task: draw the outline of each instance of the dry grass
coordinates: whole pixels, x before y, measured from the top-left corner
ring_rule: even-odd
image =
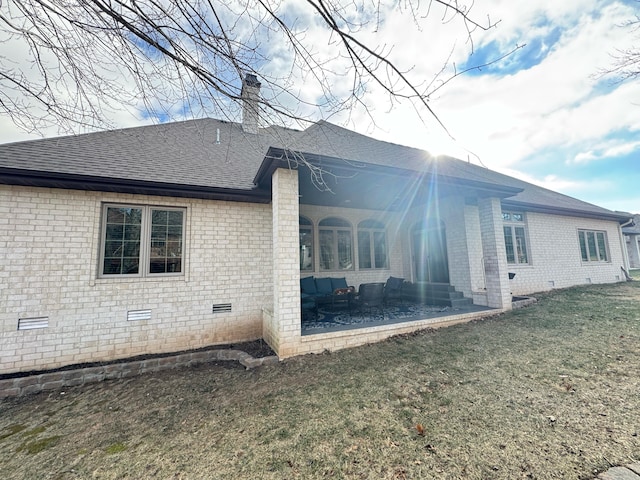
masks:
[[[612,465],[640,460],[640,281],[618,285],[582,287],[540,295],[538,305],[482,321],[395,339],[382,343],[331,354],[299,358],[248,372],[234,365],[212,365],[78,388],[0,403],[0,478],[54,478],[298,479],[321,478],[355,479],[490,478],[589,478]]]

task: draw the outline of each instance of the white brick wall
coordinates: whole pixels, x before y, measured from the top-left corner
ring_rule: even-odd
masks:
[[[239,203],[10,186],[0,185],[0,205],[2,262],[0,266],[0,373],[57,367],[67,364],[113,359],[152,352],[170,352],[213,344],[254,339],[262,336],[262,307],[272,307],[273,295],[271,269],[272,257],[271,206]],[[101,205],[104,201],[148,205],[178,206],[187,208],[185,277],[121,279],[117,278],[99,279],[96,275],[99,257]],[[17,331],[18,318],[49,316],[49,327],[45,329]],[[127,322],[127,310],[152,309],[151,321]],[[212,314],[211,310],[214,303],[232,303],[232,312]]]
[[[526,223],[528,238],[530,264],[525,266],[508,265],[508,270],[517,274],[510,283],[512,291],[515,295],[519,295],[552,289],[590,283],[610,283],[622,280],[621,268],[624,264],[619,226],[616,222],[546,214],[526,212]],[[599,230],[607,232],[610,262],[604,263],[596,263],[582,262],[578,238],[578,229]]]
[[[524,295],[556,288],[561,288],[590,283],[609,283],[621,280],[621,268],[623,260],[619,230],[617,222],[528,212],[525,211],[529,259],[529,265],[507,264],[507,270],[516,274],[515,278],[509,282],[510,291],[515,295]],[[607,263],[590,264],[582,262],[578,240],[578,229],[599,230],[607,232],[611,261]],[[475,293],[482,293],[486,281],[483,272],[472,263],[471,275]],[[481,243],[479,230],[467,219],[467,231],[471,242],[477,244]],[[476,207],[466,207],[470,212]],[[480,251],[475,255],[483,255]]]
[[[10,186],[0,185],[0,331],[1,373],[59,367],[63,365],[113,359],[148,353],[171,352],[219,343],[236,342],[265,336],[276,350],[284,338],[287,342],[281,356],[358,345],[421,325],[365,330],[325,336],[300,337],[298,283],[298,232],[297,177],[273,179],[280,192],[273,206],[267,205]],[[409,229],[424,217],[424,209],[417,208],[405,214],[299,205],[299,212],[313,221],[316,271],[301,274],[325,277],[345,276],[349,285],[385,280],[391,275],[413,280]],[[530,265],[505,267],[517,275],[508,285],[515,295],[584,283],[620,281],[624,247],[617,223],[526,212]],[[187,208],[184,277],[135,278],[97,278],[99,257],[101,205],[108,202]],[[339,216],[353,225],[354,257],[357,266],[357,224],[364,219],[377,219],[386,224],[389,250],[389,269],[318,272],[317,223],[328,216]],[[451,198],[441,205],[441,220],[445,223],[452,285],[480,300],[487,282],[483,264],[484,257],[479,207],[465,205],[461,198]],[[581,262],[577,234],[579,228],[607,231],[611,262],[593,265]],[[18,318],[49,317],[48,329],[17,331]],[[151,320],[127,322],[127,310],[151,309]],[[217,303],[231,303],[233,312],[212,314],[211,307]],[[277,277],[282,290],[274,291],[274,270]]]

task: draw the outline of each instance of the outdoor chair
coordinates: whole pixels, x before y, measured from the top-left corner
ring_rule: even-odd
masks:
[[[362,313],[366,307],[370,314],[373,308],[379,308],[384,317],[384,283],[366,283],[360,285],[358,294],[353,301],[354,306]]]
[[[398,300],[401,302],[405,299],[404,288],[404,279],[390,276],[384,286],[384,304],[388,306],[391,302]]]

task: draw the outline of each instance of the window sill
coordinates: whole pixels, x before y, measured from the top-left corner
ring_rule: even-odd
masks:
[[[94,280],[96,284],[117,283],[151,282],[162,282],[185,281],[187,277],[183,274],[175,274],[173,275],[133,276],[106,276],[98,277]]]

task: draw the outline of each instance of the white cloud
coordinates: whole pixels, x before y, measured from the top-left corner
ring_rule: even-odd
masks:
[[[568,164],[586,164],[593,161],[604,160],[621,156],[625,156],[632,153],[640,148],[640,141],[626,141],[622,139],[615,139],[595,144],[592,149],[586,152],[579,152],[574,158],[567,161]]]
[[[545,60],[530,69],[504,76],[463,77],[450,84],[433,105],[453,134],[464,147],[473,151],[492,167],[513,165],[538,151],[602,138],[612,131],[637,128],[640,123],[640,108],[630,108],[632,100],[640,97],[640,85],[631,83],[618,86],[615,90],[598,94],[592,75],[609,60],[609,53],[620,40],[624,32],[611,27],[621,22],[626,11],[615,5],[599,10],[597,18],[587,17],[582,11],[578,23],[567,31]],[[425,127],[398,121],[404,116],[409,117],[407,109],[393,112],[389,125],[402,125],[413,131],[412,137],[421,139],[420,145],[428,149],[427,138],[419,132]],[[500,28],[510,28],[502,22]]]
[[[501,168],[499,171],[504,174],[547,189],[571,195],[586,191],[602,191],[611,188],[611,183],[609,182],[596,179],[585,181],[580,181],[573,179],[563,178],[555,174],[549,174],[540,178],[534,175],[512,168]]]
[[[640,146],[640,141],[636,141],[634,142],[630,142],[617,145],[608,148],[603,152],[602,157],[606,158],[618,156],[627,155],[638,149]]]
[[[594,154],[593,150],[589,150],[591,151],[578,153],[574,158],[573,160],[569,160],[568,163],[578,164],[591,162],[592,161],[598,159],[598,155]]]

